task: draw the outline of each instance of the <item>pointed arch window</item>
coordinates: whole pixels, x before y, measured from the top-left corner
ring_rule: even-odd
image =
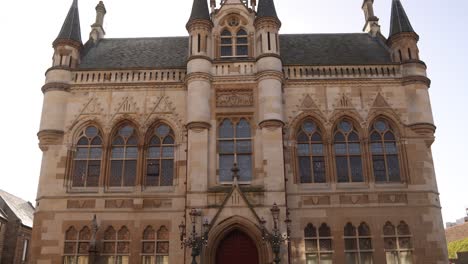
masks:
[[[336,168],[338,182],[342,183],[347,182],[363,182],[364,179],[363,174],[362,165],[361,146],[359,136],[357,131],[350,120],[345,119],[340,121],[335,131],[334,138],[334,145]]]
[[[411,233],[409,227],[406,223],[402,221],[396,228],[391,222],[387,222],[383,228],[384,238],[384,245],[386,256],[386,264],[413,264],[413,259],[412,252],[413,250]]]
[[[146,176],[145,182],[146,186],[173,186],[174,170],[175,142],[175,136],[173,131],[167,124],[160,124],[154,128],[148,146],[146,156]]]
[[[305,244],[306,264],[331,264],[333,256],[332,237],[330,227],[324,223],[320,227],[317,233],[317,228],[312,224],[309,223],[304,230]]]
[[[101,164],[103,148],[102,135],[98,128],[94,126],[87,126],[80,134],[76,146],[76,151],[73,160],[72,187],[97,187],[99,184],[99,180],[101,172]]]
[[[393,129],[387,121],[383,119],[378,119],[373,125],[370,132],[370,145],[372,157],[373,172],[376,182],[401,182],[399,159],[396,138]]]
[[[350,223],[348,223],[344,229],[345,251],[346,264],[373,264],[373,252],[372,239],[370,230],[369,226],[365,223],[361,223],[359,227],[357,228]]]
[[[303,122],[297,133],[297,149],[299,178],[301,183],[325,183],[326,181],[325,158],[324,147],[321,130],[320,129],[313,120],[308,119]]]
[[[222,30],[221,35],[221,57],[227,58],[232,57],[248,57],[248,48],[249,44],[248,39],[248,34],[246,30],[241,28],[236,30],[237,26],[229,29]]]
[[[125,226],[121,228],[118,232],[111,226],[106,229],[104,233],[103,246],[103,251],[102,255],[104,258],[106,264],[129,264],[130,246],[130,232]]]
[[[111,160],[110,177],[110,187],[119,187],[134,186],[135,184],[137,172],[138,146],[138,140],[135,128],[130,125],[124,125],[117,131],[112,140]]]
[[[231,169],[233,168],[234,163],[238,163],[240,182],[250,182],[252,179],[252,169],[253,165],[252,150],[252,133],[250,124],[248,120],[243,117],[239,120],[224,119],[219,127],[218,141],[219,163],[219,170],[220,182],[233,182]]]
[[[144,231],[143,235],[142,248],[142,264],[169,264],[169,230],[165,226],[161,226],[157,232],[149,225]]]
[[[64,264],[87,264],[89,260],[89,248],[91,237],[91,230],[87,227],[82,228],[79,233],[73,226],[67,230],[65,234],[64,255]]]

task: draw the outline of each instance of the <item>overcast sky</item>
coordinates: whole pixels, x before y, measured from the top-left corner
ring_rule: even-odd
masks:
[[[51,44],[59,32],[72,0],[24,0],[20,1],[3,1],[0,10],[0,53],[1,93],[0,112],[2,116],[0,135],[2,150],[0,154],[0,188],[31,201],[35,199],[42,154],[37,145],[37,139],[43,96],[41,92],[46,69],[50,67],[53,50]],[[468,206],[468,154],[468,140],[463,139],[468,130],[467,114],[468,96],[468,76],[467,67],[468,59],[466,29],[468,22],[468,0],[441,1],[437,0],[402,0],[413,26],[421,38],[419,44],[422,59],[427,63],[429,76],[432,80],[430,91],[437,128],[436,141],[433,147],[434,157],[445,221],[451,221],[464,216],[464,208]],[[130,37],[182,36],[187,34],[185,26],[191,10],[192,0],[106,0],[107,12],[105,20],[105,29],[109,38]],[[310,33],[361,32],[364,22],[361,6],[363,0],[275,0],[278,13],[283,24],[281,33]],[[87,40],[91,25],[94,21],[96,0],[79,0],[80,15],[83,40]],[[391,0],[375,0],[375,13],[380,19],[383,34],[388,36]]]

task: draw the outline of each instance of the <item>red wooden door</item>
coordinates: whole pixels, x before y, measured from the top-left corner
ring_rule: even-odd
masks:
[[[250,237],[241,231],[235,230],[226,236],[221,242],[216,252],[216,264],[259,264],[259,258],[258,254],[257,247]]]

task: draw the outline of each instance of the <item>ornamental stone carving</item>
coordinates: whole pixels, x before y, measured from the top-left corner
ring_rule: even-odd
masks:
[[[254,99],[253,98],[253,91],[251,90],[218,90],[216,94],[216,101],[217,107],[249,107],[253,106]]]

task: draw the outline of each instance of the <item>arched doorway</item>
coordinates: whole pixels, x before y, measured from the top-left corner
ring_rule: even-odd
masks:
[[[235,229],[225,236],[219,245],[216,251],[216,264],[259,264],[259,256],[257,246],[254,242],[248,235],[241,231],[237,229]]]

